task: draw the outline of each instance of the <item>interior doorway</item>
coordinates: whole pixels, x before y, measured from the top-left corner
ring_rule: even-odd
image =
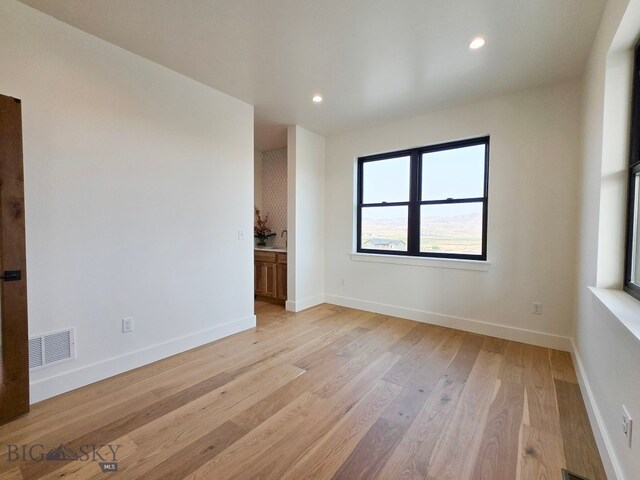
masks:
[[[289,197],[288,192],[288,150],[287,146],[271,150],[254,152],[254,299],[263,302],[271,302],[285,307],[288,298],[288,252],[289,239],[288,224]]]

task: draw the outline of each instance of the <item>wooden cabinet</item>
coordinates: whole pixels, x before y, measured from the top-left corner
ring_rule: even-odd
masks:
[[[277,299],[284,302],[287,300],[287,263],[278,263],[276,266],[276,276],[277,286],[276,291],[277,295]]]
[[[266,296],[267,297],[276,298],[276,265],[274,264],[259,262],[255,262],[255,291],[256,295]]]
[[[278,252],[254,251],[254,272],[255,294],[263,298],[272,299],[281,303],[285,302],[287,298],[287,254]]]

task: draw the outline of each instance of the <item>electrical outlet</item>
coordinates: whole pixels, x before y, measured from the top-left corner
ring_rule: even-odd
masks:
[[[344,287],[346,285],[345,280],[346,279],[342,278],[340,280],[340,286]]]
[[[244,231],[242,230],[238,230],[238,240],[244,240]]]
[[[129,333],[134,331],[134,319],[130,317],[122,319],[122,333]]]
[[[631,448],[632,438],[632,433],[633,421],[625,405],[622,406],[623,411],[622,416],[622,430],[627,438],[629,448]]]
[[[542,313],[542,304],[539,302],[533,302],[532,305],[532,313],[537,315],[541,315]]]

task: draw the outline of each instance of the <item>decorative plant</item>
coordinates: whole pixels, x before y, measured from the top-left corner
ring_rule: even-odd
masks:
[[[254,227],[254,237],[258,239],[258,245],[262,246],[266,245],[266,240],[271,237],[276,235],[276,233],[271,231],[268,225],[269,216],[267,214],[263,220],[261,216],[260,210],[254,207],[255,208],[256,224]]]

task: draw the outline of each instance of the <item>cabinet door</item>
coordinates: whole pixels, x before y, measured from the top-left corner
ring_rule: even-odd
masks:
[[[255,272],[255,293],[258,295],[264,295],[266,291],[266,278],[265,274],[264,269],[265,264],[261,262],[255,262],[254,268]]]
[[[277,300],[287,300],[287,264],[277,263]]]
[[[267,296],[270,297],[276,298],[276,267],[275,263],[266,263],[267,271],[266,273],[267,277]]]
[[[268,263],[270,264],[265,264],[265,273],[266,281],[265,283],[266,287],[266,291],[265,295],[269,297],[276,298],[276,265],[272,263]]]
[[[262,284],[261,279],[261,274],[260,263],[258,262],[254,262],[254,290],[255,294],[261,294],[261,288]]]
[[[255,293],[259,295],[276,298],[276,265],[272,263],[256,262],[255,265]]]

